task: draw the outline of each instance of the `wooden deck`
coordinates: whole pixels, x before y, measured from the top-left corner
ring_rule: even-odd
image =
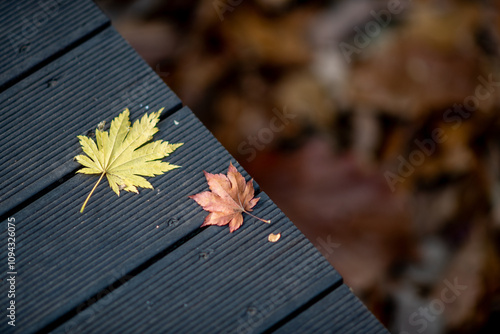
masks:
[[[208,189],[202,170],[224,174],[231,160],[248,180],[248,175],[191,112],[110,25],[109,21],[91,1],[5,1],[0,4],[0,154],[1,280],[0,304],[2,311],[0,333],[325,333],[388,333],[342,282],[342,278],[264,193],[257,191],[261,200],[255,208],[255,214],[273,221],[269,226],[245,216],[244,226],[232,234],[223,227],[199,228],[207,212],[186,197]],[[118,198],[104,182],[97,189],[83,214],[78,211],[97,178],[74,173],[80,166],[72,158],[81,152],[76,135],[91,134],[99,122],[106,119],[107,124],[127,106],[133,121],[144,113],[166,107],[155,138],[186,143],[165,160],[183,167],[150,179],[155,190],[141,190],[139,195],[124,192]],[[15,230],[15,265],[8,267],[8,232]],[[15,300],[15,326],[9,325],[9,305]],[[279,232],[283,235],[277,243],[268,242],[267,235]],[[13,276],[15,280],[15,297],[9,295]]]

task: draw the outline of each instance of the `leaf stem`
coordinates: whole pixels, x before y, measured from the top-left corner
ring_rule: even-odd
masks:
[[[261,218],[257,217],[256,216],[252,214],[247,211],[243,210],[245,211],[242,211],[249,215],[265,223],[270,224],[271,222],[271,220],[265,220]]]
[[[94,186],[89,194],[86,199],[81,208],[80,212],[83,213],[85,207],[91,196],[102,179],[105,173],[103,172],[100,177],[96,184]]]
[[[244,210],[242,211],[249,215],[265,223],[270,224],[271,222],[271,220],[265,220],[261,218],[257,217],[254,215],[243,209],[244,206],[243,205],[241,202],[240,196],[239,195],[239,191],[237,194],[240,207]]]

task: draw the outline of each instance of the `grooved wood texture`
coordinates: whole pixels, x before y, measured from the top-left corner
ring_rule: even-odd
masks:
[[[318,293],[339,282],[341,278],[265,194],[261,192],[261,204],[257,205],[256,214],[274,220],[270,226],[247,216],[242,228],[231,234],[227,228],[210,227],[113,292],[108,298],[103,299],[58,328],[54,333],[77,332],[100,333],[251,333],[258,327],[269,326],[277,321],[276,314],[283,310],[286,315],[294,310],[294,302],[301,305]],[[270,243],[266,237],[273,232],[281,232],[283,237],[276,243]],[[204,217],[191,220],[200,225]]]
[[[185,109],[160,123],[159,132],[154,138],[186,143],[165,160],[184,167],[150,179],[155,190],[141,190],[139,195],[123,192],[119,198],[105,182],[100,185],[92,197],[84,213],[80,215],[79,208],[97,179],[91,175],[78,174],[15,215],[18,228],[17,252],[18,266],[24,268],[23,274],[19,276],[19,287],[25,285],[18,298],[20,314],[25,313],[23,324],[28,325],[26,332],[40,328],[88,298],[142,263],[159,251],[173,243],[201,225],[200,220],[203,215],[196,203],[186,197],[207,185],[202,172],[204,168],[221,172],[228,163],[229,157],[226,152],[189,110]],[[77,146],[70,154],[74,155],[81,152]],[[179,220],[177,224],[169,225],[171,219]],[[69,141],[78,142],[76,136]],[[7,298],[2,293],[0,301]],[[196,214],[199,218],[193,220]],[[175,125],[174,120],[180,123]]]
[[[275,334],[304,333],[315,333],[334,334],[338,333],[347,334],[390,334],[355,296],[350,291],[346,284],[341,286],[277,330]]]
[[[0,1],[0,20],[1,24],[0,37],[0,43],[3,49],[0,55],[0,87],[4,86],[6,83],[51,57],[108,23],[108,20],[91,1],[49,0],[25,0],[21,1]]]
[[[131,119],[161,106],[165,107],[165,114],[180,107],[180,101],[116,32],[113,28],[107,28],[104,32],[81,45],[14,86],[0,94],[0,144],[2,151],[0,162],[2,169],[0,176],[0,216],[60,179],[79,166],[72,160],[79,145],[75,137],[94,129],[102,119],[108,122],[126,107],[131,109]]]
[[[142,190],[140,194],[124,193],[119,197],[110,190],[106,182],[100,185],[91,199],[83,215],[79,213],[79,208],[96,179],[92,176],[78,174],[15,215],[19,237],[17,243],[18,268],[24,268],[19,280],[18,312],[24,318],[17,329],[27,333],[42,328],[86,300],[189,233],[199,228],[206,214],[188,195],[208,189],[202,170],[213,172],[225,172],[232,157],[226,151],[187,108],[183,109],[160,122],[158,138],[186,143],[165,160],[183,167],[150,179],[155,190]],[[257,305],[264,304],[270,296],[258,292],[288,289],[282,284],[297,286],[288,293],[308,292],[308,285],[317,281],[322,282],[321,291],[341,278],[326,261],[265,195],[255,213],[274,220],[271,226],[246,216],[245,227],[230,235],[227,228],[214,227],[199,235],[203,243],[190,250],[189,260],[169,256],[155,266],[173,273],[168,279],[184,285],[185,289],[195,291],[195,296],[178,295],[179,301],[200,296],[205,284],[201,281],[211,278],[207,292],[215,289],[231,291],[247,287],[248,293],[235,300],[239,306],[254,300]],[[206,294],[195,315],[214,311],[215,295]],[[267,234],[278,231],[283,233],[282,240],[275,244],[267,242]],[[307,271],[296,272],[293,280],[288,278],[293,270],[314,260],[315,265]],[[149,291],[158,297],[161,290],[169,286],[169,282],[164,282]],[[227,312],[236,307],[229,302],[235,297],[231,295],[220,309]],[[129,290],[126,299],[138,298],[129,305],[131,311],[139,302],[140,296],[133,297],[134,291]],[[171,308],[178,304],[169,296],[163,297],[164,307]],[[204,251],[213,259],[200,262],[198,254]],[[136,282],[146,287],[154,285],[143,277]],[[101,313],[106,315],[102,320],[111,319],[111,310]],[[6,295],[1,295],[0,301],[5,303]],[[6,324],[0,322],[0,331]],[[217,318],[224,319],[219,312]],[[110,326],[109,322],[100,326]]]

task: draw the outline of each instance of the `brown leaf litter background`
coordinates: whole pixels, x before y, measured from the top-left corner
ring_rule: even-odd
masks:
[[[387,9],[389,1],[327,1],[245,0],[219,18],[213,3],[230,4],[226,1],[97,0],[97,2],[112,19],[115,27],[176,93],[198,116],[279,206],[343,276],[346,282],[380,320],[394,333],[417,333],[421,326],[412,325],[409,320],[413,313],[439,299],[447,283],[457,279],[466,289],[426,324],[425,333],[498,333],[500,329],[500,88],[495,86],[489,98],[481,100],[477,109],[459,125],[444,120],[447,110],[473,96],[481,83],[478,77],[500,81],[498,58],[500,50],[500,1],[413,1],[402,13],[391,16],[391,24],[373,37],[368,46],[353,54],[351,63],[340,53],[339,42],[354,45],[355,27],[364,30],[365,24],[374,20],[369,11]],[[396,173],[402,157],[406,161],[418,147],[414,141],[429,139],[438,127],[447,138],[391,191],[384,175],[388,171]],[[294,117],[285,123],[277,116],[285,111]],[[249,136],[260,136],[266,143],[251,144]],[[248,150],[250,146],[258,153],[253,160]]]

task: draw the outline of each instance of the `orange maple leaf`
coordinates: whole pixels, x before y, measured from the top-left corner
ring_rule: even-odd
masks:
[[[254,198],[253,178],[248,183],[231,163],[230,164],[227,175],[221,174],[212,174],[204,171],[207,182],[211,191],[205,191],[188,197],[194,200],[205,210],[210,212],[205,219],[201,226],[214,225],[222,226],[229,224],[230,232],[237,230],[242,225],[243,221],[242,213],[244,212],[266,223],[270,223],[270,220],[264,220],[249,213],[261,198]]]

